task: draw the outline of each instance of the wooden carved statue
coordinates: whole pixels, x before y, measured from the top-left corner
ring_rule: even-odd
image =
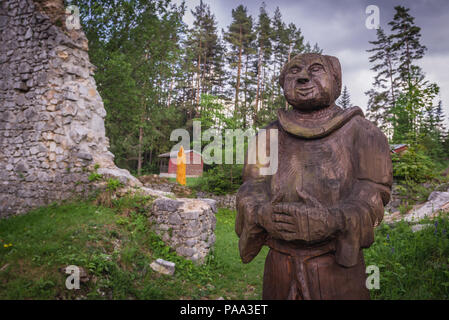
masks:
[[[247,159],[257,153],[255,144],[251,143],[245,161],[243,183],[237,194],[236,232],[239,237],[239,250],[243,262],[248,263],[256,256],[264,245],[270,248],[265,264],[263,283],[263,299],[369,299],[369,292],[366,286],[366,272],[362,249],[370,246],[374,240],[374,228],[383,220],[384,206],[389,202],[392,182],[392,167],[388,142],[385,136],[378,128],[365,118],[361,109],[357,107],[343,109],[335,104],[341,90],[341,68],[337,57],[309,53],[296,56],[284,66],[278,81],[292,110],[278,110],[278,119],[266,127],[266,135],[256,135],[256,139],[266,139],[264,146],[267,156],[276,156],[270,153],[270,131],[277,130],[277,170],[271,174],[262,174],[262,170],[269,165],[257,160],[251,163]]]
[[[186,183],[186,157],[183,146],[181,146],[179,151],[177,155],[177,159],[176,176],[176,181],[181,185],[185,185]]]

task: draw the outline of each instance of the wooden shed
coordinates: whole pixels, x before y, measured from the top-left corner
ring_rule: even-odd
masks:
[[[408,145],[406,144],[392,144],[391,146],[390,144],[390,149],[391,153],[401,154],[403,152],[408,149]]]
[[[186,169],[186,177],[198,177],[202,175],[203,171],[203,160],[201,154],[193,150],[185,150],[186,160],[187,160]],[[177,169],[177,152],[168,152],[163,154],[157,155],[160,160],[160,172],[159,176],[166,177],[175,178]]]

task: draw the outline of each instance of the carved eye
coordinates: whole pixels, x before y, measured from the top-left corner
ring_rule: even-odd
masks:
[[[296,67],[294,68],[293,68],[289,71],[293,74],[295,74],[300,72],[300,69]]]
[[[318,64],[314,64],[316,65],[312,65],[309,70],[312,72],[319,72],[323,70],[324,70],[322,66]]]

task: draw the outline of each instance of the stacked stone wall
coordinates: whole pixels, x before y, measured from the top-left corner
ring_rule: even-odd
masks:
[[[215,201],[210,199],[201,199],[203,200],[177,198],[179,199],[159,198],[154,201],[150,218],[152,225],[154,231],[161,236],[162,240],[179,254],[193,261],[201,264],[209,253],[215,242],[215,236],[214,232],[216,225],[216,216],[215,218],[216,206]]]
[[[89,61],[87,40],[82,30],[67,30],[64,23],[65,15],[62,0],[33,1],[29,0],[0,1],[0,217],[26,212],[31,208],[47,204],[54,201],[70,198],[75,194],[86,194],[89,188],[88,177],[96,163],[100,166],[98,172],[108,176],[117,176],[123,183],[142,185],[125,170],[119,169],[113,164],[113,155],[108,151],[109,142],[105,134],[104,120],[106,113],[93,76],[95,68]]]

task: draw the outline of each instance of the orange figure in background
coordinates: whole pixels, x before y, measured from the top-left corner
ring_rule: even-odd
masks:
[[[179,184],[184,185],[186,184],[186,155],[185,155],[183,147],[181,145],[177,158],[177,163],[176,180]]]

